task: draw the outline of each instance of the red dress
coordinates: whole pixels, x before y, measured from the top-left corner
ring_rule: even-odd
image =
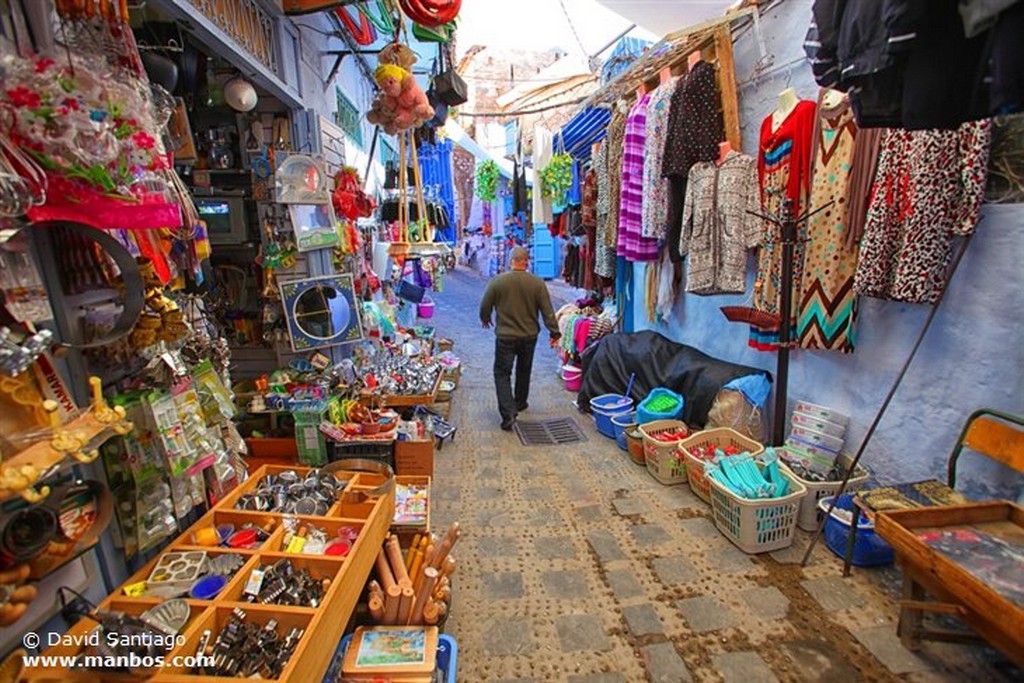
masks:
[[[780,216],[785,199],[793,199],[793,214],[798,217],[805,208],[810,188],[812,139],[817,103],[802,99],[783,121],[777,130],[772,131],[772,116],[765,117],[761,127],[758,167],[762,207],[765,214]],[[754,293],[754,307],[762,311],[779,314],[781,278],[781,260],[780,227],[765,221],[764,234],[758,257],[758,275]],[[799,306],[803,255],[802,244],[798,242],[794,251],[793,293],[791,314],[793,335],[796,331],[795,316]],[[750,346],[762,350],[775,350],[778,342],[778,330],[751,327]],[[803,239],[802,230],[797,239]]]

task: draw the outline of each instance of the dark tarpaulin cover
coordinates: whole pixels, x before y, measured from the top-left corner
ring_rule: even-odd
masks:
[[[631,334],[619,333],[608,335],[582,357],[583,380],[577,403],[583,411],[590,412],[590,399],[605,394],[622,394],[626,389],[631,373],[637,373],[630,394],[637,406],[654,387],[663,386],[685,396],[685,404],[682,419],[689,426],[695,428],[703,427],[716,396],[721,387],[733,379],[752,374],[764,375],[772,382],[772,375],[764,370],[718,360],[692,347],[676,343],[657,332],[645,331]]]

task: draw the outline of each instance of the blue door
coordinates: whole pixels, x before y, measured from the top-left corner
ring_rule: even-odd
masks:
[[[557,273],[556,252],[555,240],[552,236],[546,225],[534,224],[531,259],[533,266],[533,271],[537,276],[547,280],[555,278]]]

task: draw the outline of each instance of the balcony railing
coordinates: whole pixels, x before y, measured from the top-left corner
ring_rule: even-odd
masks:
[[[210,20],[273,73],[277,75],[277,65],[275,45],[275,20],[260,5],[256,0],[188,0],[197,10]]]

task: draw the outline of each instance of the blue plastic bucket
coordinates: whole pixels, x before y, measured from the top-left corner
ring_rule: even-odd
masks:
[[[857,511],[859,518],[852,560],[852,565],[866,567],[888,564],[894,562],[894,549],[875,532],[873,524]],[[855,508],[852,494],[844,494],[839,499],[832,514],[826,520],[823,532],[827,546],[838,558],[845,558],[850,530],[850,524],[836,513],[840,510],[851,511]],[[826,512],[830,506],[834,496],[827,496],[818,501],[820,511]]]
[[[615,438],[620,449],[627,452],[628,446],[626,436],[626,430],[636,422],[636,412],[632,412],[616,415],[611,418]]]
[[[626,396],[615,394],[605,394],[591,399],[590,406],[594,417],[597,430],[603,435],[609,438],[616,438],[615,428],[612,422],[612,417],[633,411],[633,400]]]

